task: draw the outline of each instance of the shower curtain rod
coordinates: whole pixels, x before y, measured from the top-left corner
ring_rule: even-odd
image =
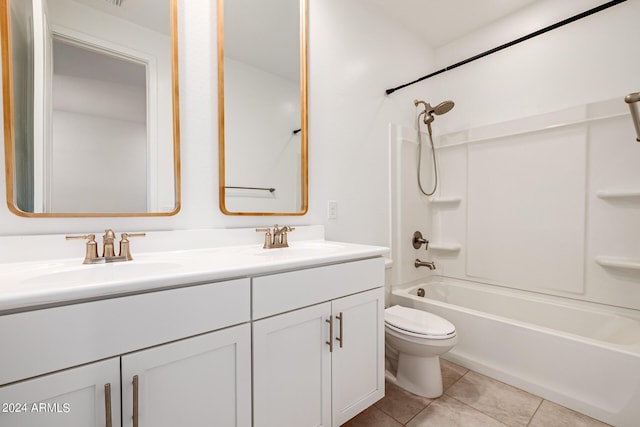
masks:
[[[568,24],[583,18],[604,10],[628,0],[613,0],[556,23],[548,26],[524,36],[481,53],[431,73],[411,82],[386,90],[385,93],[389,95],[398,90],[451,70],[504,49]]]

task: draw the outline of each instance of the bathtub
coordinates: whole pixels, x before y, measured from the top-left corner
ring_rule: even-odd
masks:
[[[614,308],[607,309],[599,305],[509,290],[494,286],[439,278],[435,280],[392,290],[391,303],[424,310],[441,316],[455,324],[459,339],[455,348],[442,357],[448,360],[615,426],[640,426],[640,317],[634,311]],[[419,287],[425,290],[424,298],[417,295]]]

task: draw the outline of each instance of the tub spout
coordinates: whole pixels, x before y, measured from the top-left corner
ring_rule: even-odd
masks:
[[[431,270],[435,270],[436,268],[434,262],[424,261],[419,260],[421,259],[416,259],[414,263],[414,266],[417,268],[422,267],[426,267],[430,269]]]

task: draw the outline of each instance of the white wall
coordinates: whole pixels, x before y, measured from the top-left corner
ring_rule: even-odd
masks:
[[[608,9],[440,75],[418,85],[438,99],[453,99],[456,103],[455,110],[447,115],[446,119],[437,121],[437,130],[442,133],[539,114],[608,99],[635,91],[640,87],[637,50],[631,41],[638,39],[639,30],[634,20],[640,9],[640,2],[628,1]],[[522,11],[438,50],[438,68],[447,65],[519,37],[533,30],[553,23],[603,2],[594,0],[582,2],[559,2],[552,0],[543,0]]]
[[[415,120],[413,100],[431,96],[426,91],[413,88],[387,96],[385,90],[414,79],[433,68],[433,50],[413,39],[403,29],[392,26],[386,16],[365,1],[311,1],[311,26],[310,153],[312,159],[310,175],[310,199],[315,219],[326,222],[326,235],[332,239],[386,245],[390,245],[388,123],[397,123],[412,127]],[[338,204],[338,219],[326,221],[327,200],[335,200]]]
[[[602,191],[640,191],[639,167],[640,149],[623,96],[640,88],[640,61],[628,41],[640,39],[640,29],[634,22],[640,11],[640,2],[628,2],[436,77],[422,84],[436,100],[453,99],[457,106],[445,116],[437,117],[434,126],[442,183],[436,196],[460,199],[455,203],[430,203],[416,192],[402,201],[401,228],[419,227],[433,243],[428,253],[406,248],[410,237],[406,228],[394,242],[400,247],[401,270],[394,275],[396,285],[408,282],[420,275],[408,265],[417,256],[435,260],[438,268],[433,274],[620,306],[640,309],[640,270],[600,265],[599,257],[640,263],[640,226],[636,220],[640,210],[639,198],[603,199],[597,195]],[[535,17],[539,5],[482,30],[455,44],[454,49],[471,55],[487,48],[499,30],[518,34],[526,17]],[[415,146],[415,137],[403,128],[401,137],[391,141],[394,149],[409,151]],[[426,205],[427,217],[413,212],[410,205]],[[397,179],[408,181],[413,173],[398,171]],[[428,176],[432,169],[428,157],[423,166]],[[416,148],[412,154],[397,155],[406,165]],[[455,250],[436,249],[442,247],[459,247]]]
[[[147,143],[146,98],[145,88],[66,76],[53,75],[53,105],[51,165],[49,178],[50,212],[145,212],[147,208]]]
[[[404,91],[387,98],[383,90],[418,76],[433,63],[433,52],[390,23],[364,0],[310,1],[310,120],[309,153],[310,204],[308,214],[301,217],[230,217],[222,215],[218,209],[217,124],[216,2],[179,0],[178,4],[181,140],[182,208],[179,214],[171,217],[131,218],[42,218],[37,220],[19,217],[0,207],[0,234],[4,235],[98,231],[108,226],[118,231],[228,227],[282,224],[327,224],[327,238],[374,244],[389,244],[388,144],[387,126],[390,121],[412,126],[414,118],[413,98],[428,96],[423,92]],[[326,221],[326,203],[330,199],[338,201],[338,220]],[[5,199],[4,186],[0,186],[0,198]]]
[[[225,166],[227,186],[261,187],[276,188],[274,192],[240,189],[226,189],[226,208],[233,212],[296,212],[301,210],[300,183],[301,179],[300,160],[300,136],[292,132],[300,127],[300,84],[228,57],[225,60]]]
[[[146,138],[157,143],[150,146],[145,162],[140,164],[149,171],[143,185],[147,185],[151,201],[143,203],[143,211],[147,211],[147,205],[154,211],[170,211],[174,209],[175,201],[173,173],[173,158],[171,66],[171,39],[166,35],[115,17],[69,0],[48,0],[49,8],[49,21],[53,31],[60,32],[66,36],[78,38],[89,45],[95,43],[105,50],[113,49],[123,56],[128,56],[147,62],[147,88],[141,99],[148,104],[141,110],[138,102],[130,102],[132,98],[128,95],[113,114],[128,120],[146,120],[148,125]],[[101,63],[105,70],[91,70],[90,64],[86,65],[88,72],[103,73],[107,71],[105,79],[111,81],[108,67]],[[118,88],[115,84],[111,93],[113,97],[125,87]],[[103,108],[99,106],[87,108],[86,112],[96,113],[95,108]],[[63,74],[68,74],[68,67]],[[65,101],[56,100],[58,104]],[[111,104],[112,112],[116,110]]]
[[[556,30],[563,40],[549,39],[550,34],[529,44],[539,48],[526,50],[524,44],[433,79],[386,96],[384,90],[421,76],[437,68],[434,52],[392,24],[365,0],[310,1],[310,120],[309,153],[310,202],[309,213],[302,217],[226,217],[218,211],[216,47],[215,0],[196,2],[181,0],[179,4],[179,38],[182,192],[182,209],[177,216],[154,218],[130,218],[28,219],[17,217],[4,208],[0,209],[0,234],[68,233],[100,230],[108,226],[117,230],[145,230],[251,226],[273,224],[325,224],[327,238],[355,242],[390,245],[390,214],[388,125],[393,122],[411,130],[415,120],[414,97],[435,103],[445,99],[455,99],[456,107],[449,114],[437,118],[434,129],[437,134],[557,109],[565,103],[576,105],[632,91],[636,73],[633,67],[615,65],[610,56],[617,46],[628,46],[628,40],[636,40],[634,25],[617,25],[615,20],[627,21],[638,14],[638,2],[628,2],[564,29]],[[326,200],[338,201],[338,219],[326,220]],[[553,80],[559,69],[569,65],[573,67],[568,80]],[[420,210],[419,202],[415,212],[403,212],[431,224],[428,212]],[[610,49],[595,55],[589,48],[604,45]],[[564,35],[574,25],[578,33],[570,37]],[[0,186],[0,198],[4,198],[4,186]]]

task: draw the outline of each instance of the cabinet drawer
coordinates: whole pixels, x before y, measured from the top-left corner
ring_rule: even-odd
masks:
[[[384,286],[384,259],[380,257],[295,271],[284,273],[257,277],[252,279],[252,316],[253,320],[262,318],[351,294],[378,287]]]
[[[235,280],[148,293],[0,316],[0,342],[2,346],[0,353],[0,384],[6,383],[125,353],[244,322],[250,321],[250,279]]]

